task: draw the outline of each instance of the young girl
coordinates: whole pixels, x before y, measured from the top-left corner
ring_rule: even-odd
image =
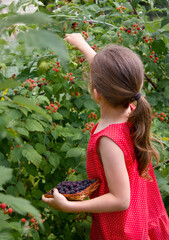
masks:
[[[42,197],[42,200],[55,209],[66,212],[88,212],[92,213],[92,224],[90,236],[90,240],[165,240],[169,239],[169,221],[158,187],[151,162],[153,156],[159,161],[159,154],[151,144],[150,132],[152,115],[150,106],[146,100],[141,94],[141,90],[143,86],[144,76],[143,66],[141,60],[134,52],[127,48],[116,45],[111,45],[105,48],[96,54],[79,33],[66,34],[66,41],[77,48],[84,54],[90,65],[90,86],[92,97],[100,106],[101,118],[91,131],[87,152],[87,173],[89,179],[98,178],[101,180],[99,189],[92,194],[89,200],[81,201],[69,201],[55,189],[54,194],[54,199]],[[131,103],[137,101],[136,107]]]

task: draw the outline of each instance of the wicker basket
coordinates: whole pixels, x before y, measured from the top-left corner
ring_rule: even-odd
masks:
[[[81,200],[79,201],[83,200],[89,196],[99,187],[100,183],[100,179],[96,178],[98,179],[91,179],[96,181],[93,183],[85,189],[83,191],[73,194],[61,194],[64,196],[69,200],[79,200],[77,201]],[[43,195],[47,198],[53,198],[53,191],[52,191],[53,189],[49,191],[49,192]]]

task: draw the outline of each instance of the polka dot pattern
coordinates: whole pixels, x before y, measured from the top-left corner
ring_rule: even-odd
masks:
[[[90,240],[169,240],[169,220],[160,193],[155,176],[152,165],[150,166],[149,173],[154,181],[149,181],[140,177],[137,170],[137,163],[134,151],[133,143],[130,134],[130,125],[129,121],[124,123],[110,125],[106,128],[95,134],[94,133],[97,125],[92,129],[87,151],[87,173],[89,178],[99,177],[101,181],[100,186],[90,197],[93,198],[108,193],[109,190],[104,171],[104,169],[99,159],[96,150],[101,136],[106,136],[113,140],[122,150],[124,154],[126,166],[128,172],[130,183],[130,205],[128,209],[124,211],[111,212],[105,213],[96,213],[92,214],[92,224],[90,236]]]

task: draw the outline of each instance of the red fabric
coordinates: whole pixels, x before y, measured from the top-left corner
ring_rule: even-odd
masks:
[[[164,206],[153,170],[152,165],[150,167],[150,174],[153,180],[152,183],[140,177],[137,170],[137,163],[135,155],[133,143],[130,134],[130,125],[129,121],[124,123],[110,125],[96,134],[94,134],[97,125],[92,129],[87,151],[87,170],[88,178],[92,179],[98,177],[101,181],[100,186],[90,197],[93,198],[108,193],[109,191],[103,167],[98,157],[96,147],[101,136],[107,136],[120,147],[124,154],[126,166],[128,172],[130,183],[130,205],[128,209],[124,211],[111,212],[107,213],[96,213],[92,214],[92,224],[90,236],[91,240],[169,240],[169,220]]]

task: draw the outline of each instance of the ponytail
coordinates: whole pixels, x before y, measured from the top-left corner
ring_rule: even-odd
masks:
[[[156,158],[157,164],[158,164],[160,156],[159,155],[158,151],[152,146],[151,141],[152,140],[151,136],[151,132],[152,114],[150,105],[147,101],[142,95],[137,101],[137,106],[135,110],[131,113],[128,120],[132,123],[131,133],[133,138],[135,149],[136,157],[138,164],[138,169],[139,175],[150,180],[151,178],[148,173],[148,168],[152,160],[153,156]]]

